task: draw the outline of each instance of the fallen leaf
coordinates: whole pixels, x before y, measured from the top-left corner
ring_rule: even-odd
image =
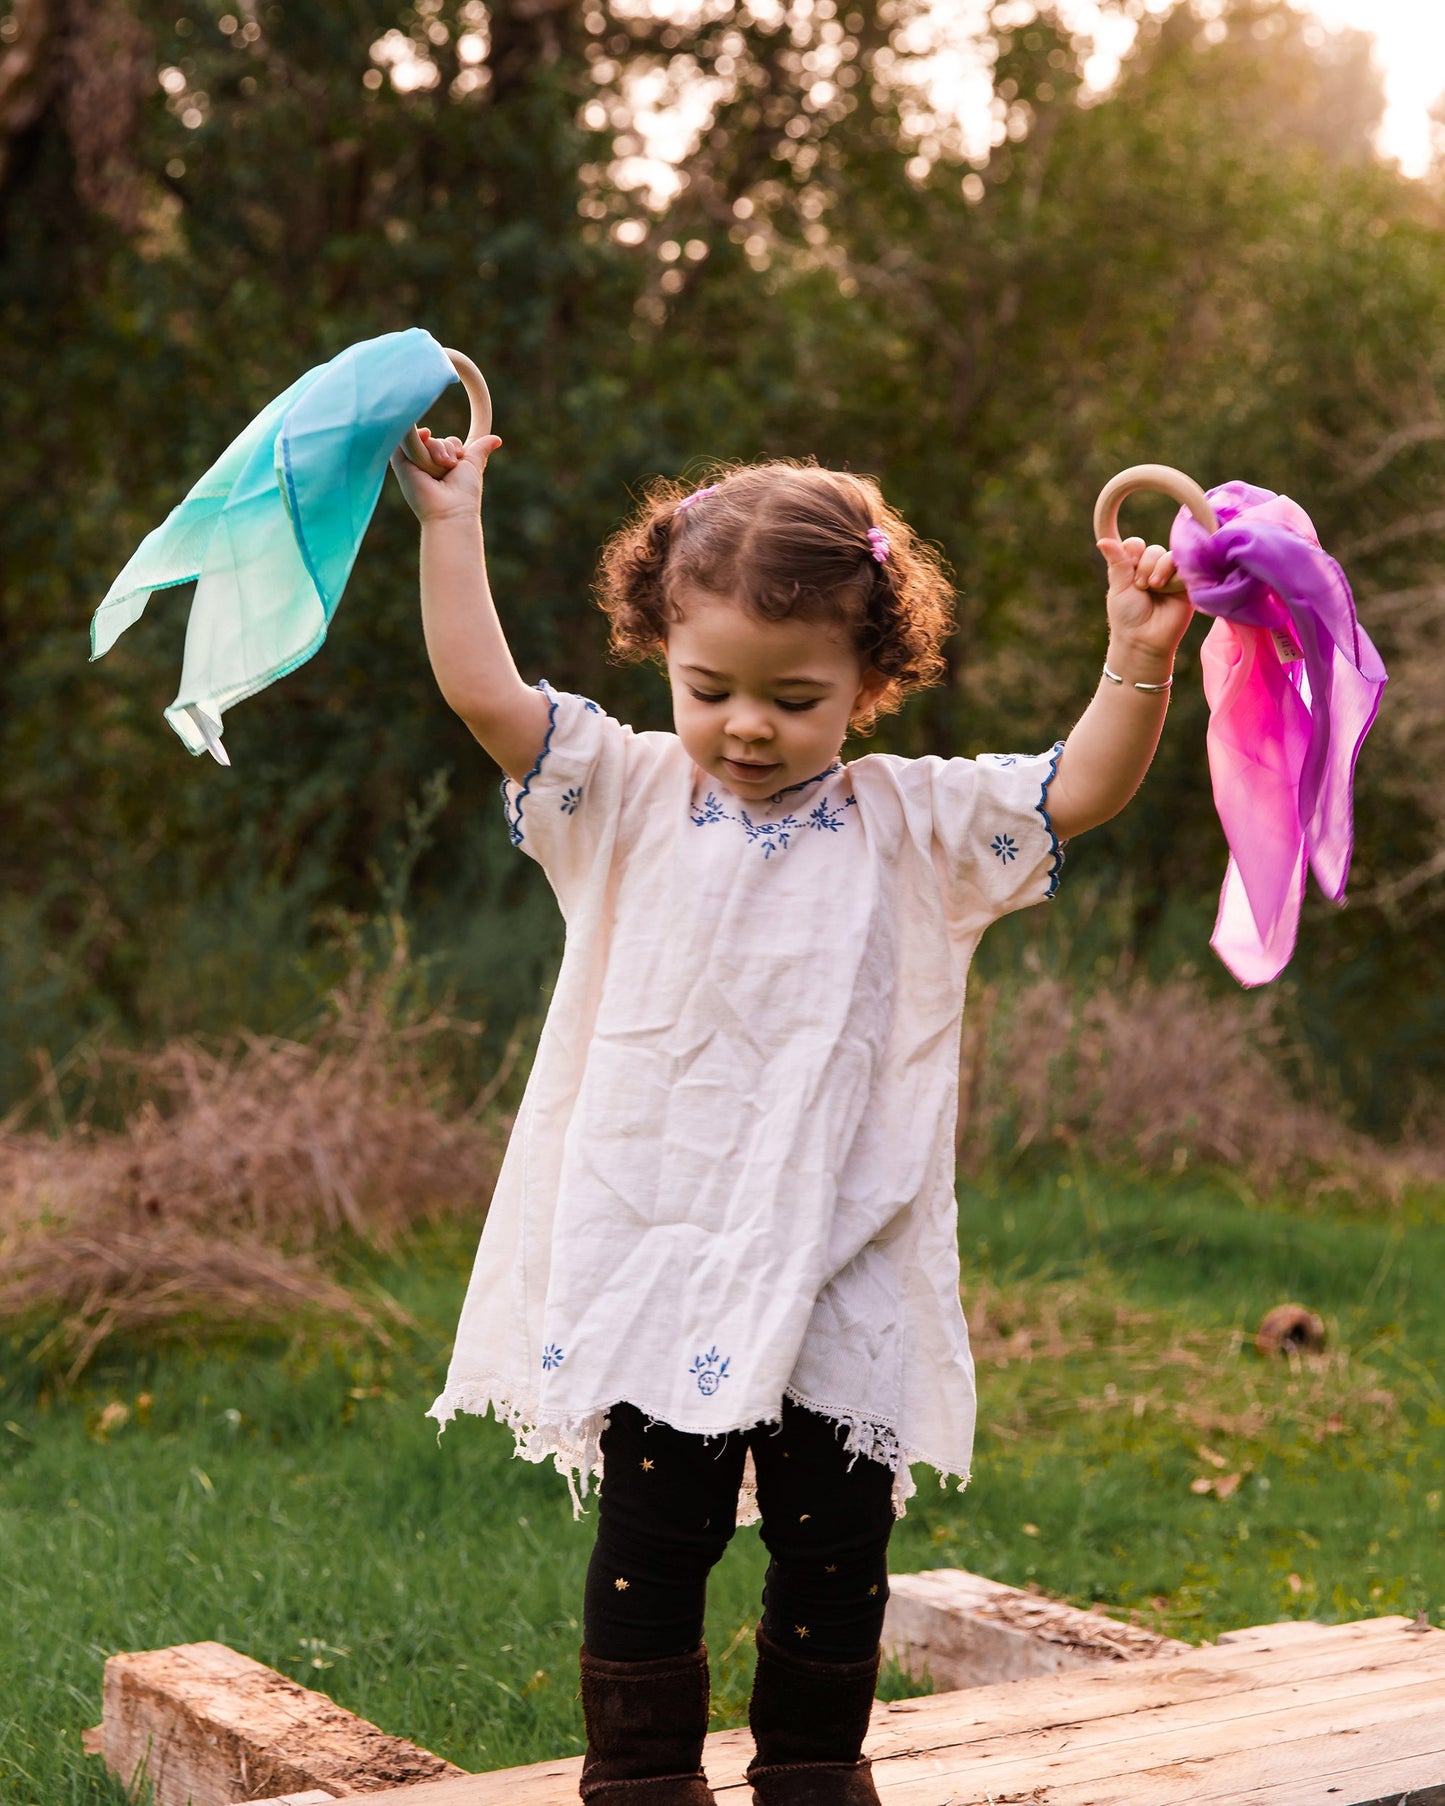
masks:
[[[104,1441],[116,1430],[122,1427],[130,1418],[130,1408],[124,1403],[118,1400],[111,1400],[101,1410],[95,1423],[93,1434],[95,1439]]]

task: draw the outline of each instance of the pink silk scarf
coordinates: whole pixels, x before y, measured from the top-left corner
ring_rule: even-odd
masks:
[[[1203,681],[1211,713],[1207,741],[1214,799],[1230,851],[1211,945],[1242,985],[1258,985],[1278,977],[1294,950],[1307,867],[1330,899],[1343,901],[1353,844],[1352,791],[1355,762],[1378,709],[1387,674],[1377,651],[1358,622],[1350,587],[1339,564],[1322,550],[1309,517],[1291,499],[1236,481],[1209,492],[1221,526],[1211,535],[1182,509],[1171,532],[1171,549],[1195,607],[1216,618],[1202,648]]]

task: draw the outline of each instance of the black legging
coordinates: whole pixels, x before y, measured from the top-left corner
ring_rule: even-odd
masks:
[[[816,1660],[850,1662],[868,1658],[877,1649],[888,1592],[886,1550],[893,1522],[891,1472],[878,1462],[846,1453],[838,1425],[785,1400],[781,1422],[708,1439],[650,1421],[631,1404],[614,1405],[602,1439],[603,1473],[597,1540],[589,1565],[584,1606],[584,1637],[588,1652],[605,1660],[638,1661],[691,1652],[702,1642],[706,1580],[732,1535],[746,1452],[753,1451],[763,1543],[771,1557],[765,1580],[763,1630],[773,1642]]]

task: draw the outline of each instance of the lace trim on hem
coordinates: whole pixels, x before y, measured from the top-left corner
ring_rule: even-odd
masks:
[[[961,1491],[968,1485],[969,1472],[960,1473],[903,1444],[894,1426],[883,1420],[864,1417],[817,1402],[790,1385],[784,1394],[792,1402],[845,1430],[845,1451],[856,1457],[872,1459],[889,1468],[894,1473],[893,1504],[895,1518],[905,1517],[907,1502],[918,1490],[910,1469],[913,1464],[932,1466],[939,1476],[940,1487],[946,1489],[950,1479],[958,1480],[957,1490]]]
[[[548,727],[543,745],[532,768],[528,772],[513,801],[508,799],[506,783],[502,788],[509,836],[514,847],[521,847],[523,843],[522,823],[523,805],[529,793],[533,780],[539,776],[550,750],[556,723],[559,696],[546,681],[542,680],[535,687],[541,691],[547,699],[549,707]]]
[[[472,1381],[446,1387],[425,1414],[438,1422],[438,1438],[458,1412],[483,1417],[489,1413],[514,1436],[514,1456],[538,1464],[549,1458],[567,1485],[575,1519],[584,1515],[583,1501],[602,1472],[600,1438],[610,1419],[610,1406],[569,1418],[540,1423],[529,1422],[522,1410],[500,1397],[488,1382]],[[907,1502],[917,1491],[909,1466],[915,1462],[935,1467],[943,1488],[954,1478],[962,1491],[970,1476],[942,1466],[901,1443],[894,1428],[887,1423],[826,1407],[788,1386],[785,1397],[846,1431],[845,1452],[878,1461],[894,1473],[893,1506],[895,1517],[905,1516]],[[738,1525],[747,1525],[759,1519],[750,1457],[738,1506]],[[706,1433],[713,1436],[740,1433],[777,1419],[760,1416]],[[638,1404],[637,1408],[657,1422],[666,1422]]]
[[[473,1381],[447,1387],[425,1414],[438,1422],[438,1438],[455,1415],[462,1413],[484,1417],[489,1413],[514,1436],[514,1455],[537,1465],[550,1457],[558,1474],[566,1481],[575,1519],[584,1515],[583,1502],[601,1471],[600,1437],[610,1418],[607,1408],[550,1423],[529,1423],[522,1409],[499,1397],[490,1383]]]
[[[1049,873],[1049,881],[1044,900],[1052,900],[1057,892],[1064,859],[1063,843],[1059,839],[1054,829],[1047,807],[1048,792],[1056,775],[1065,742],[1061,740],[1055,744],[1051,751],[1049,769],[1043,780],[1039,798],[1035,806],[1049,836],[1052,861]]]

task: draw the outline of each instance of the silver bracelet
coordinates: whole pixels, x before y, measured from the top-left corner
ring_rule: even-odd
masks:
[[[1132,686],[1137,690],[1148,693],[1162,693],[1171,690],[1174,679],[1172,674],[1167,680],[1161,683],[1150,683],[1134,682]],[[1103,667],[1103,675],[1105,679],[1117,685],[1122,685],[1125,680],[1109,668],[1106,662]]]

